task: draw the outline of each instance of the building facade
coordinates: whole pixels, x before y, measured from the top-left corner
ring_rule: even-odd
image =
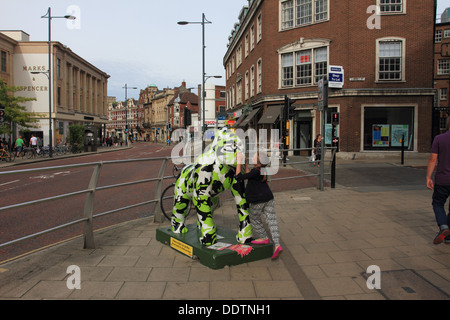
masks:
[[[229,38],[228,49],[223,60],[226,73],[227,110],[239,116],[235,125],[245,128],[255,128],[280,129],[280,114],[286,96],[294,100],[295,112],[289,124],[289,148],[311,148],[314,140],[324,124],[326,145],[330,145],[332,132],[331,112],[340,112],[340,122],[336,129],[336,134],[340,139],[341,157],[362,153],[400,151],[402,135],[408,151],[429,152],[432,136],[432,112],[435,94],[433,87],[433,35],[435,16],[435,1],[431,0],[278,0],[274,1],[250,0],[247,6],[243,8]],[[344,72],[336,88],[330,88],[325,123],[322,123],[318,105],[318,84],[321,79],[329,80],[330,71],[336,69]]]
[[[450,115],[450,105],[449,101],[450,87],[450,21],[438,23],[436,24],[435,37],[435,48],[434,84],[437,91],[437,102],[433,114],[433,136],[442,133],[446,130],[446,120]],[[449,9],[446,9],[446,13],[450,11]]]
[[[170,136],[169,123],[169,118],[168,107],[169,103],[175,95],[175,89],[166,88],[162,90],[157,92],[153,97],[151,106],[152,118],[151,128],[152,132],[153,142],[166,142]]]
[[[134,99],[129,99],[126,103],[121,101],[117,102],[114,99],[108,103],[108,122],[106,126],[107,130],[107,137],[116,137],[125,141],[127,133],[134,140],[143,140],[142,134],[140,134],[140,125],[142,125],[144,113],[143,106],[139,109],[138,102]]]
[[[53,145],[66,142],[71,124],[83,124],[96,131],[99,141],[103,137],[108,120],[107,113],[107,84],[109,75],[88,62],[76,54],[69,48],[58,42],[51,42],[52,83],[51,112],[53,136]],[[40,41],[30,41],[28,35],[22,31],[4,31],[0,33],[14,40],[14,46],[12,70],[2,73],[2,77],[8,77],[14,79],[10,84],[20,88],[16,95],[37,99],[24,104],[28,111],[35,113],[38,120],[37,127],[30,132],[25,132],[24,136],[28,140],[27,135],[36,134],[45,145],[49,145],[49,108],[48,65],[48,42]],[[6,49],[2,49],[2,56],[6,56],[7,61],[11,59],[11,52]],[[18,128],[16,134],[20,134],[22,129]]]
[[[225,86],[217,85],[210,83],[205,83],[205,125],[209,128],[222,127],[224,121],[227,117],[226,110],[226,93]],[[201,84],[198,87],[198,96],[201,97]],[[201,99],[199,102],[202,110],[203,107]],[[203,111],[201,111],[200,116],[201,118],[203,115]]]
[[[18,42],[14,39],[6,35],[11,33],[9,32],[5,32],[6,34],[0,32],[0,79],[9,86],[13,85],[13,76],[14,74],[13,69],[13,65],[14,49]],[[24,37],[29,38],[29,35],[25,33],[20,33]]]
[[[181,87],[175,89],[175,94],[173,98],[168,105],[168,121],[171,133],[177,129],[188,129],[188,127],[192,126],[192,114],[198,114],[199,110],[199,99],[197,95],[193,93],[186,89],[186,85],[184,82]],[[186,121],[186,115],[190,116],[190,120]]]

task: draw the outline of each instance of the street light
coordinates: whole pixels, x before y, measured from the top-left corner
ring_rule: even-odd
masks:
[[[49,157],[53,157],[53,145],[52,124],[52,83],[51,62],[52,58],[51,51],[51,20],[54,19],[59,18],[71,20],[75,20],[77,17],[69,15],[61,16],[51,16],[51,7],[49,7],[47,13],[40,18],[44,18],[48,19],[48,72],[41,72],[48,76],[49,84],[48,88],[49,94]]]
[[[202,91],[201,95],[202,95],[201,99],[202,99],[202,132],[204,135],[205,131],[205,83],[206,79],[212,77],[217,78],[221,78],[221,76],[208,76],[207,78],[205,71],[205,47],[206,49],[205,42],[205,24],[211,24],[212,22],[207,20],[204,13],[202,13],[202,20],[201,22],[197,22],[179,21],[178,23],[179,25],[196,24],[201,24],[202,26]],[[205,147],[205,141],[202,136],[202,148],[204,151]]]
[[[128,89],[139,89],[136,87],[128,87],[128,86],[126,83],[125,86],[122,88],[125,89],[125,107],[126,125],[125,129],[126,133],[126,137],[127,145],[128,147],[128,110],[127,112],[128,108],[127,106],[128,102],[127,93]]]

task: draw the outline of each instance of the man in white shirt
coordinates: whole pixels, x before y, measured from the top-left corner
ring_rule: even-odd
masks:
[[[33,135],[32,134],[30,141],[30,147],[38,149],[37,148],[38,146],[37,141],[38,141],[36,137]]]

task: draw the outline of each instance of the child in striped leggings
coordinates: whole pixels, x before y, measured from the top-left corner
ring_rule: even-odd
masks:
[[[263,214],[270,231],[273,242],[275,246],[272,260],[276,259],[279,257],[283,250],[280,244],[280,237],[274,204],[274,198],[267,181],[267,176],[262,170],[263,165],[262,165],[259,153],[257,152],[253,158],[254,168],[250,170],[242,154],[238,154],[237,160],[236,175],[237,180],[248,180],[245,191],[247,201],[250,207],[250,220],[253,227],[253,232],[261,238],[252,241],[253,244],[268,244],[270,241],[261,219],[262,214]],[[241,164],[245,163],[245,173],[241,174]]]

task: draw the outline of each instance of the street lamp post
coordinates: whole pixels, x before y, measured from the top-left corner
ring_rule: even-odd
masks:
[[[125,86],[122,88],[125,89],[125,108],[126,124],[125,129],[126,133],[126,137],[127,147],[128,145],[128,105],[128,100],[127,95],[128,89],[139,89],[136,87],[128,87],[128,86],[126,83]]]
[[[49,157],[53,157],[53,146],[52,123],[52,74],[51,69],[52,71],[51,64],[52,60],[51,43],[51,19],[61,18],[75,21],[76,17],[70,15],[60,16],[51,16],[51,7],[49,7],[47,13],[40,18],[44,18],[48,19],[48,73],[49,87],[48,85],[49,97]]]
[[[211,77],[220,78],[222,77],[220,76],[209,76],[207,77],[205,71],[205,47],[206,49],[205,42],[205,24],[211,24],[212,22],[207,20],[204,13],[202,13],[202,20],[201,22],[197,22],[179,21],[178,23],[179,25],[196,24],[201,24],[202,26],[202,88],[201,92],[202,98],[201,96],[202,102],[202,132],[204,135],[205,131],[205,83],[206,79]],[[202,138],[202,148],[204,151],[205,147],[205,141],[203,136]]]

